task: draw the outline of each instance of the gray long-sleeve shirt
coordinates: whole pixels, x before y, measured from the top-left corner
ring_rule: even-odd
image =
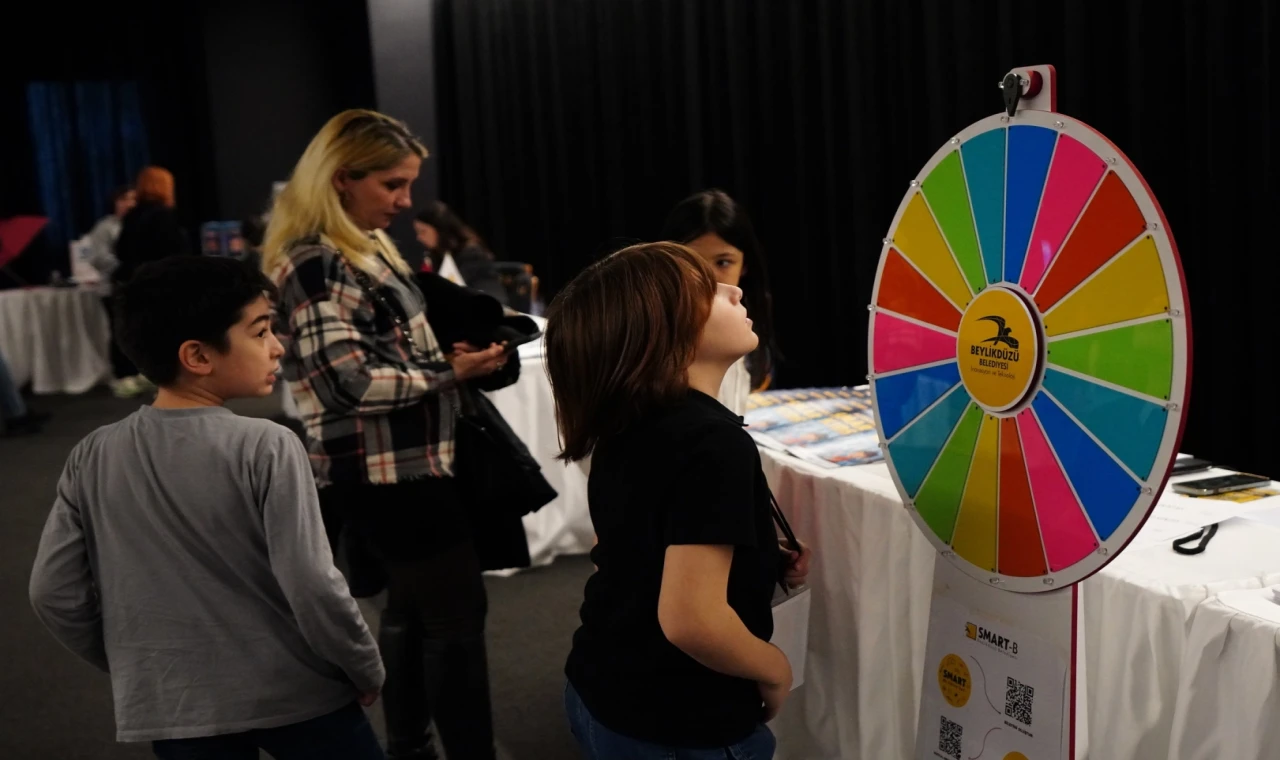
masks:
[[[385,674],[377,646],[331,557],[305,448],[294,434],[276,423],[239,417],[224,408],[157,410],[146,405],[128,418],[93,432],[72,451],[58,486],[57,496],[41,540],[30,583],[30,595],[36,613],[62,645],[111,675],[118,740],[135,741],[205,736],[286,725],[326,714],[354,701],[357,690],[380,688]]]

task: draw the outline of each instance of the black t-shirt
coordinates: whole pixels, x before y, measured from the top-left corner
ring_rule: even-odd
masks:
[[[770,506],[770,494],[752,438],[743,429],[741,420],[711,397],[691,390],[684,401],[638,422],[623,433],[600,442],[593,456],[589,484],[590,512],[600,541],[590,556],[599,569],[588,581],[566,674],[594,717],[611,730],[644,741],[686,748],[722,747],[743,741],[764,718],[757,683],[719,673],[698,663],[665,639],[658,620],[658,604],[666,548],[671,545],[732,545],[734,550],[726,600],[753,634],[766,642],[773,633],[771,598],[778,579],[779,549]]]

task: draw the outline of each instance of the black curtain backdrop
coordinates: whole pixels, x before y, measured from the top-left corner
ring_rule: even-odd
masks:
[[[610,0],[453,0],[444,4],[439,41],[442,193],[491,241],[500,258],[533,262],[546,288],[554,291],[594,258],[629,240],[654,238],[669,207],[690,191],[719,185],[748,206],[768,252],[781,346],[790,361],[779,370],[782,385],[862,383],[866,372],[867,309],[882,240],[912,177],[937,148],[967,124],[1002,109],[996,82],[1015,65],[1054,64],[1059,72],[1059,108],[1107,134],[1136,163],[1161,201],[1179,246],[1189,285],[1195,337],[1193,397],[1184,449],[1242,468],[1280,474],[1280,444],[1271,424],[1277,290],[1276,191],[1277,10],[1269,1],[1131,0],[1053,2],[897,0]]]
[[[309,139],[330,116],[347,107],[369,107],[375,103],[367,12],[362,0],[317,0],[303,5],[292,0],[223,0],[183,4],[153,0],[138,0],[124,5],[76,6],[72,12],[56,2],[24,7],[20,21],[23,45],[0,46],[0,107],[0,217],[43,213],[28,118],[27,83],[34,81],[69,82],[127,81],[137,83],[152,163],[166,167],[175,175],[178,214],[195,244],[200,225],[205,221],[239,218],[265,209],[273,180],[285,180]],[[12,268],[23,281],[45,283],[52,268],[68,271],[67,249],[42,234]],[[87,232],[101,208],[79,220],[79,233]],[[0,289],[19,282],[0,273]]]
[[[148,136],[150,160],[175,173],[179,214],[192,231],[216,206],[210,119],[206,96],[204,53],[198,7],[144,0],[129,6],[78,6],[72,11],[56,3],[24,6],[21,21],[22,44],[0,47],[0,99],[5,117],[0,123],[0,217],[44,213],[37,185],[33,143],[28,126],[27,81],[137,81]],[[53,244],[42,234],[12,267],[25,282],[45,283],[51,269],[69,270],[67,247]],[[0,288],[17,284],[0,274]]]

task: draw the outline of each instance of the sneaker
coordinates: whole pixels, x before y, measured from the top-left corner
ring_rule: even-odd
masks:
[[[113,394],[118,398],[132,398],[141,395],[147,391],[146,387],[142,385],[140,376],[133,376],[113,381],[110,386]]]
[[[21,417],[11,418],[4,421],[4,436],[7,437],[39,433],[51,417],[48,413],[29,412]]]

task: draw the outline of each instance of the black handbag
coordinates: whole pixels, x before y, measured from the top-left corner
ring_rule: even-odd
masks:
[[[491,401],[484,394],[470,393],[470,407],[457,417],[455,428],[455,475],[463,484],[465,497],[485,507],[521,517],[534,512],[554,500],[558,495],[543,475],[540,467],[524,443],[514,432]]]

